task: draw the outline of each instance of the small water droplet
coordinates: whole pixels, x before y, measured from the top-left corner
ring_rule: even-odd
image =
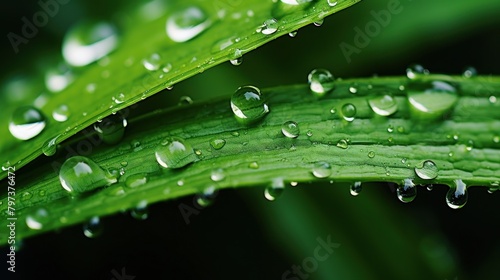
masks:
[[[355,106],[353,104],[347,103],[342,106],[341,110],[343,117],[345,120],[350,122],[354,120],[357,110]]]
[[[425,180],[431,180],[436,178],[438,174],[438,168],[434,162],[430,160],[425,160],[421,165],[421,167],[415,167],[415,169],[414,170],[418,177]]]
[[[369,151],[368,156],[370,158],[374,158],[375,156],[375,152],[373,151]]]
[[[104,143],[111,144],[115,144],[119,142],[123,137],[125,130],[126,125],[127,127],[127,121],[125,117],[121,111],[118,111],[115,115],[111,115],[105,118],[100,122],[96,122],[94,125],[94,129],[99,137]]]
[[[67,105],[63,104],[54,109],[52,113],[52,115],[53,119],[59,122],[63,122],[67,121],[70,115],[69,110]]]
[[[9,126],[9,130],[11,134],[15,137],[20,140],[27,140],[32,138],[38,135],[42,132],[46,125],[46,119],[42,112],[34,107],[28,106],[24,106],[16,109],[13,113],[10,120]]]
[[[290,185],[293,187],[294,187],[298,186],[298,182],[293,181],[289,183],[291,184]]]
[[[62,64],[57,67],[49,69],[45,75],[45,84],[46,88],[52,92],[56,93],[61,91],[65,89],[74,79],[73,74],[68,65]]]
[[[428,75],[429,73],[430,72],[421,65],[417,64],[412,64],[414,65],[410,65],[406,70],[406,74],[408,78],[413,80],[423,75]]]
[[[489,102],[493,104],[497,102],[497,97],[492,95],[493,96],[491,96],[488,98]]]
[[[274,201],[280,196],[281,196],[285,189],[284,181],[280,178],[276,178],[278,179],[274,179],[271,185],[271,186],[266,187],[264,191],[264,197],[269,201]]]
[[[381,116],[388,116],[393,114],[398,110],[398,106],[396,101],[392,96],[385,94],[387,95],[373,97],[368,100],[369,105],[373,111],[377,114]]]
[[[217,138],[218,139],[212,139],[210,140],[210,144],[213,149],[218,150],[222,149],[225,145],[226,144],[226,140]]]
[[[62,51],[63,56],[67,63],[73,66],[84,66],[96,61],[105,56],[115,49],[118,44],[118,36],[116,27],[109,23],[105,22],[95,22],[85,21],[71,28],[66,34],[63,40]]]
[[[230,63],[235,66],[237,66],[241,65],[243,61],[242,57],[238,57],[234,59],[232,59],[231,58]]]
[[[313,167],[312,174],[317,178],[326,178],[330,176],[332,171],[329,163],[321,161],[322,162],[316,162]]]
[[[336,146],[343,149],[347,149],[349,146],[349,144],[347,140],[345,139],[341,139],[337,142]]]
[[[160,67],[161,61],[161,57],[158,53],[154,53],[149,56],[149,57],[142,60],[142,63],[145,68],[150,71],[155,71],[159,69]]]
[[[181,138],[177,137],[168,137],[161,142],[157,147],[155,152],[155,156],[157,161],[162,167],[175,169],[183,167],[197,160],[197,158],[191,145],[185,140]]]
[[[175,12],[167,19],[166,24],[166,33],[169,38],[175,42],[185,42],[190,40],[196,37],[208,28],[212,23],[205,12],[198,7],[194,6],[191,6]]]
[[[60,181],[63,188],[70,193],[77,194],[92,190],[98,187],[102,187],[116,182],[118,180],[108,172],[105,171],[93,161],[83,156],[75,156],[66,160],[61,167],[59,174]]]
[[[130,213],[133,218],[137,220],[145,220],[148,218],[149,214],[149,212],[147,206],[147,201],[143,200],[138,203],[138,205],[131,210]]]
[[[327,70],[323,69],[314,69],[309,73],[308,77],[308,81],[311,92],[315,95],[319,97],[324,96],[327,92],[331,91],[335,87],[335,83],[333,75]]]
[[[313,134],[312,130],[308,130],[306,134],[308,137],[312,137],[313,135]]]
[[[273,18],[265,21],[261,28],[261,33],[265,35],[269,35],[275,33],[278,29],[279,25],[277,20]]]
[[[21,201],[26,201],[32,198],[33,194],[30,192],[29,192],[26,191],[22,193],[21,197]]]
[[[191,97],[187,96],[181,96],[179,100],[179,101],[178,105],[182,105],[181,106],[185,105],[189,105],[193,104],[193,101]]]
[[[143,185],[147,183],[148,179],[147,175],[145,174],[134,174],[129,176],[128,176],[125,181],[125,185],[130,188],[136,188]]]
[[[470,78],[478,75],[477,70],[473,67],[467,67],[464,71],[463,73],[463,77],[466,78]]]
[[[250,163],[249,164],[249,168],[254,169],[259,169],[259,164],[255,161]]]
[[[313,24],[318,27],[322,26],[323,22],[324,24],[324,19],[321,19],[314,21]]]
[[[472,150],[474,146],[474,141],[472,140],[468,140],[466,143],[465,148],[466,146],[466,150],[469,152],[472,151]]]
[[[400,201],[404,203],[408,203],[413,201],[416,197],[417,193],[416,187],[412,180],[413,179],[405,179],[403,185],[398,186],[397,191],[397,196]]]
[[[338,3],[338,1],[336,0],[327,0],[328,5],[331,7],[333,7],[337,5]]]
[[[103,228],[101,221],[100,223],[100,218],[97,216],[93,216],[88,222],[83,225],[83,232],[86,237],[91,238],[95,238],[102,234]]]
[[[297,123],[293,121],[285,121],[287,122],[283,123],[281,128],[282,134],[288,138],[297,138],[300,134],[300,132],[299,127]]]
[[[394,131],[394,127],[391,125],[389,125],[387,129],[387,132],[392,133]]]
[[[353,94],[356,94],[358,90],[357,85],[351,85],[349,88],[349,92]]]
[[[350,187],[350,194],[353,196],[358,196],[362,189],[362,185],[361,182],[357,181],[359,182],[354,182]]]
[[[124,102],[126,98],[124,93],[120,93],[116,94],[116,95],[112,97],[112,101],[116,104],[120,104]]]
[[[49,214],[47,210],[43,208],[38,208],[35,212],[27,215],[26,218],[26,224],[30,229],[37,230],[41,230],[43,227],[45,223],[49,221]]]
[[[204,191],[196,195],[196,199],[195,199],[197,204],[202,207],[207,207],[213,204],[218,194],[218,192],[216,186],[211,185],[203,190]]]
[[[494,136],[493,138],[493,142],[496,143],[500,143],[500,136]]]
[[[466,204],[468,197],[467,189],[466,184],[460,179],[458,179],[454,181],[455,185],[455,187],[450,187],[446,195],[446,201],[448,206],[453,209],[457,209],[461,208]]]
[[[220,168],[219,168],[212,170],[211,175],[211,177],[210,177],[212,181],[217,182],[221,181],[225,179],[225,173],[224,169]]]
[[[292,38],[296,37],[296,36],[298,33],[298,31],[291,31],[293,32],[289,32],[288,35]]]
[[[259,120],[265,116],[269,111],[267,104],[265,103],[260,91],[257,87],[251,86],[244,86],[239,88],[238,88],[231,98],[231,108],[233,112],[237,119],[245,123],[251,123],[255,121]]]
[[[426,187],[426,188],[428,191],[432,191],[434,187],[434,185],[432,184],[428,184]]]

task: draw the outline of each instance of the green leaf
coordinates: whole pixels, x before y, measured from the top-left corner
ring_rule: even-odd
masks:
[[[19,238],[83,222],[94,216],[101,216],[191,194],[209,194],[220,189],[254,186],[267,186],[273,193],[291,182],[329,181],[342,183],[365,182],[390,182],[402,185],[410,181],[416,185],[441,184],[450,186],[452,190],[463,182],[468,186],[481,186],[498,187],[500,164],[500,116],[499,103],[494,100],[499,94],[500,77],[478,77],[468,78],[439,75],[425,75],[413,80],[402,77],[373,78],[336,81],[334,90],[322,98],[314,96],[307,85],[288,86],[260,90],[270,111],[260,122],[247,125],[238,122],[231,110],[227,99],[215,100],[153,111],[129,120],[126,134],[118,145],[105,145],[91,137],[78,136],[70,143],[63,143],[55,157],[38,159],[33,166],[16,174],[16,184],[24,187],[16,204],[16,215],[20,221],[39,219],[38,230],[31,229],[24,223],[19,223],[16,229]],[[87,156],[104,169],[124,171],[116,183],[104,188],[92,185],[91,189],[73,198],[62,188],[57,175],[62,164],[80,146],[90,146],[92,153]],[[155,157],[155,152],[165,138],[182,138],[194,149],[195,161],[181,168],[162,168]],[[375,108],[373,100],[391,96],[397,109],[387,116]],[[300,131],[298,137],[286,137],[282,131],[284,122],[295,121]],[[436,104],[447,104],[438,117],[424,110],[415,109]],[[416,94],[427,94],[426,98],[416,107],[409,100]],[[2,221],[6,221],[7,198],[4,193],[2,200]],[[356,107],[355,115],[346,114],[346,104]],[[457,100],[452,104],[445,102],[453,92]],[[435,166],[430,168],[426,161],[432,161]],[[0,243],[6,243],[5,236]]]
[[[82,68],[70,67],[74,81],[59,92],[42,95],[35,103],[33,95],[45,90],[41,77],[33,78],[15,77],[3,87],[10,93],[0,96],[5,107],[0,116],[0,163],[3,168],[0,174],[0,178],[6,178],[8,166],[14,166],[19,169],[44,152],[48,154],[53,153],[53,147],[59,143],[99,120],[150,96],[187,78],[225,61],[238,58],[242,55],[280,36],[286,34],[359,2],[359,0],[339,1],[335,6],[331,6],[325,1],[308,2],[300,5],[288,5],[281,2],[265,1],[210,1],[194,0],[187,3],[183,1],[171,1],[166,4],[155,7],[155,12],[166,13],[155,19],[149,9],[147,19],[141,14],[145,7],[134,7],[120,12],[121,16],[118,46],[113,52],[96,62]],[[8,124],[11,114],[21,104],[29,104],[41,107],[41,111],[48,119],[46,128],[36,137],[27,141],[18,140],[9,133]],[[67,121],[59,122],[49,117],[61,106],[67,106],[70,115]],[[265,22],[274,18],[277,31],[264,26]],[[80,39],[87,40],[90,35],[83,33]],[[80,26],[84,32],[89,26]]]

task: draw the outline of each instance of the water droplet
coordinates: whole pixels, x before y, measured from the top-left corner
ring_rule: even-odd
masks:
[[[237,66],[241,65],[243,61],[242,57],[238,57],[234,59],[232,59],[231,58],[230,63],[235,66]]]
[[[112,24],[105,22],[83,22],[71,28],[66,34],[63,40],[62,51],[63,56],[67,63],[73,66],[85,66],[107,55],[117,47],[118,43],[118,37],[116,28]]]
[[[416,187],[412,180],[413,179],[405,179],[403,185],[398,186],[397,191],[397,196],[400,201],[404,203],[408,203],[413,201],[416,197],[417,193]]]
[[[265,35],[269,35],[274,33],[278,30],[279,24],[278,26],[278,22],[276,19],[272,18],[265,21],[261,28],[261,33]]]
[[[63,105],[58,106],[57,108],[53,110],[52,115],[53,119],[59,122],[64,122],[68,120],[70,113],[69,115],[69,111],[68,106],[63,104]]]
[[[207,207],[213,204],[214,201],[218,194],[218,192],[216,186],[211,185],[203,190],[204,191],[196,195],[195,200],[198,205],[202,207]]]
[[[292,38],[296,37],[296,36],[298,32],[299,31],[293,31],[287,34]]]
[[[285,187],[284,182],[281,178],[276,178],[278,179],[274,179],[271,185],[271,186],[266,187],[264,191],[264,197],[269,201],[275,201],[284,191]]]
[[[149,212],[147,208],[147,201],[143,200],[144,201],[139,202],[137,206],[130,211],[131,216],[135,219],[140,220],[145,220],[148,218],[149,214]]]
[[[83,232],[86,237],[91,238],[95,238],[102,234],[103,227],[101,221],[100,223],[100,218],[97,216],[93,216],[88,222],[83,225]]]
[[[392,133],[394,131],[394,127],[391,125],[389,125],[387,129],[387,132]]]
[[[45,76],[45,82],[46,88],[52,92],[56,93],[63,90],[73,81],[74,77],[72,72],[67,65],[62,64],[55,68],[48,70]]]
[[[267,104],[264,101],[260,91],[257,87],[251,86],[245,86],[238,88],[231,98],[231,107],[233,112],[237,119],[245,123],[250,123],[258,120],[264,117],[269,111]]]
[[[313,132],[310,130],[308,130],[306,134],[308,137],[312,137],[313,136]]]
[[[430,72],[421,65],[417,64],[412,64],[414,65],[410,65],[406,70],[406,74],[408,78],[413,80],[423,75],[428,75],[429,73]]]
[[[21,201],[26,201],[32,198],[33,194],[30,192],[29,192],[26,191],[22,193],[21,197]]]
[[[316,162],[313,167],[312,174],[317,178],[326,178],[330,176],[332,171],[329,163],[321,161],[322,162]]]
[[[443,81],[434,81],[430,83],[409,84],[408,89],[408,99],[411,106],[411,112],[414,117],[418,119],[439,119],[452,108],[458,99],[456,92],[456,88],[452,85]]]
[[[109,116],[105,118],[100,122],[96,122],[94,125],[94,129],[102,141],[108,144],[115,144],[119,142],[123,137],[125,130],[126,125],[127,127],[127,121],[121,111],[120,111],[115,114]]]
[[[159,69],[160,67],[161,61],[161,57],[158,53],[154,53],[150,56],[142,60],[142,63],[145,68],[150,71],[155,71]]]
[[[428,191],[432,191],[434,187],[434,185],[432,184],[428,184],[426,187],[426,188]]]
[[[470,78],[478,75],[477,70],[473,67],[467,67],[464,71],[463,73],[463,77],[466,78]]]
[[[496,96],[491,96],[488,98],[489,102],[493,104],[497,102],[497,100]]]
[[[32,138],[38,135],[42,132],[46,125],[46,119],[42,112],[35,108],[30,106],[24,106],[18,108],[14,111],[10,120],[9,126],[9,130],[11,134],[15,137],[20,140],[27,140]]]
[[[474,141],[472,140],[468,140],[466,143],[465,148],[466,146],[466,150],[469,152],[472,151],[472,150],[474,146]]]
[[[370,158],[374,158],[375,156],[375,152],[373,151],[369,151],[368,156]]]
[[[47,210],[43,208],[38,208],[35,212],[26,216],[26,224],[29,228],[34,230],[38,230],[42,229],[45,223],[49,221],[49,214]]]
[[[331,7],[333,7],[337,5],[338,3],[338,1],[336,0],[327,0],[328,5]]]
[[[358,90],[357,86],[355,83],[353,86],[352,84],[349,88],[349,92],[353,94],[356,94]]]
[[[294,187],[298,186],[298,182],[294,181],[290,182],[290,184],[293,188]]]
[[[225,172],[222,168],[218,168],[213,170],[212,169],[211,176],[211,180],[215,182],[221,181],[225,179]]]
[[[315,0],[280,0],[282,3],[290,5],[298,5],[314,1]]]
[[[319,97],[324,96],[327,92],[331,91],[335,87],[335,83],[333,75],[327,70],[323,69],[314,69],[309,73],[308,77],[308,81],[310,89],[312,93]]]
[[[320,19],[315,21],[314,20],[313,24],[318,27],[319,27],[324,23],[324,19]]]
[[[446,201],[448,206],[453,209],[457,209],[461,208],[466,204],[468,197],[467,189],[466,184],[460,179],[458,179],[454,181],[455,185],[455,187],[450,187],[446,195]]]
[[[120,93],[116,94],[116,95],[112,97],[112,101],[116,104],[120,104],[124,102],[125,100],[125,94],[123,93]]]
[[[179,101],[178,105],[182,106],[186,105],[190,105],[193,104],[193,101],[191,97],[187,96],[181,96],[179,100]]]
[[[42,152],[47,156],[54,156],[57,151],[57,140],[59,136],[55,137],[46,141],[42,147]]]
[[[345,120],[350,122],[354,120],[357,111],[355,106],[353,104],[347,103],[342,106],[341,110],[343,117]]]
[[[197,158],[191,145],[185,140],[181,138],[177,137],[168,137],[161,142],[157,147],[155,152],[156,160],[162,167],[166,168],[170,168],[174,169],[183,167],[197,160]]]
[[[108,172],[105,171],[93,161],[83,156],[75,156],[66,160],[61,167],[59,174],[60,181],[63,188],[70,193],[78,194],[100,187],[114,183],[118,180]]]
[[[225,145],[226,144],[226,140],[216,138],[218,139],[211,139],[210,141],[210,145],[211,145],[213,149],[218,150],[222,149]]]
[[[347,149],[349,146],[349,144],[347,140],[346,139],[342,139],[338,141],[336,145],[338,147],[343,149]]]
[[[299,127],[297,123],[293,121],[285,121],[287,122],[283,123],[281,128],[282,134],[288,138],[296,138],[299,136],[300,132]]]
[[[350,187],[350,194],[353,196],[358,196],[362,189],[362,186],[361,182],[357,181],[359,182],[354,182]]]
[[[496,143],[500,143],[500,136],[494,136],[493,138],[493,142]]]
[[[129,176],[128,176],[125,181],[126,186],[130,188],[136,188],[143,185],[147,183],[148,179],[147,175],[145,174],[134,174]]]
[[[384,95],[382,96],[377,96],[369,99],[368,101],[369,105],[373,111],[377,114],[381,116],[388,116],[393,114],[397,111],[398,107],[396,100],[391,96],[389,95]]]
[[[185,42],[190,40],[194,38],[200,34],[210,26],[211,22],[204,11],[199,8],[194,6],[188,7],[173,13],[167,20],[166,25],[166,33],[169,38],[175,42]]]
[[[419,178],[426,180],[431,180],[436,178],[438,174],[438,168],[434,162],[430,160],[427,160],[422,163],[421,167],[415,167],[415,172]]]
[[[249,163],[249,168],[254,169],[259,169],[259,165],[258,163],[254,161],[254,162]]]

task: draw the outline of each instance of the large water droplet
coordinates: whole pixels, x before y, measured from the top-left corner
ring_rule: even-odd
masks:
[[[296,138],[299,136],[300,132],[299,127],[297,123],[293,121],[288,121],[284,123],[283,122],[281,129],[283,135],[289,138]]]
[[[362,185],[361,182],[357,181],[359,182],[354,182],[350,187],[350,194],[353,196],[358,196],[362,189]]]
[[[271,185],[271,186],[265,188],[264,192],[264,196],[267,200],[272,201],[276,200],[279,196],[281,196],[284,191],[285,187],[284,182],[281,178],[276,178],[278,179],[274,179]]]
[[[99,137],[100,137],[102,141],[108,144],[115,144],[119,142],[123,137],[125,130],[126,125],[127,127],[127,121],[122,113],[120,111],[115,114],[109,116],[94,124],[94,129]]]
[[[466,184],[460,179],[458,179],[454,181],[455,185],[455,187],[450,187],[446,195],[446,201],[448,206],[453,209],[457,209],[461,208],[466,204],[468,197],[467,189]]]
[[[183,167],[197,160],[197,158],[191,145],[185,140],[181,138],[177,137],[168,137],[161,142],[157,147],[155,152],[156,160],[162,167],[167,168],[172,168],[174,169]]]
[[[43,228],[44,224],[48,221],[49,221],[49,214],[47,210],[43,208],[39,208],[33,213],[27,215],[26,218],[26,223],[29,228],[35,230],[39,230]]]
[[[452,85],[443,81],[434,81],[430,83],[415,83],[409,84],[407,91],[408,91],[408,99],[411,106],[411,112],[414,117],[418,119],[439,119],[446,113],[451,110],[458,99],[456,92],[457,92],[456,88]]]
[[[89,221],[83,225],[83,232],[86,237],[90,238],[94,238],[100,235],[101,234],[103,229],[102,224],[99,217],[95,216],[89,219]]]
[[[396,100],[391,96],[386,94],[387,95],[373,97],[368,100],[369,105],[373,111],[377,114],[381,116],[388,116],[394,114],[397,110],[398,108]]]
[[[238,88],[231,98],[231,108],[237,119],[245,123],[250,123],[258,120],[265,116],[269,111],[267,104],[265,103],[260,91],[257,87],[251,86],[244,86],[239,88]]]
[[[59,174],[59,178],[62,186],[65,190],[72,194],[77,194],[92,190],[98,187],[102,187],[116,182],[117,181],[116,177],[105,171],[97,164],[88,158],[81,156],[75,156],[66,160],[61,167]]]
[[[176,42],[185,42],[194,38],[208,28],[211,24],[211,22],[204,11],[197,7],[191,6],[178,11],[173,13],[167,20],[166,25],[166,33],[168,37],[172,40]]]
[[[272,19],[266,20],[261,28],[261,33],[265,35],[269,35],[275,33],[278,29],[279,25],[277,20],[273,18]]]
[[[316,162],[313,167],[312,174],[317,178],[326,178],[330,176],[332,171],[329,163],[321,161],[322,162]]]
[[[327,70],[323,69],[316,69],[311,71],[308,77],[308,82],[311,90],[315,95],[319,97],[323,96],[334,88],[335,84],[333,75]]]
[[[436,178],[438,174],[438,168],[434,162],[430,160],[427,160],[422,163],[421,167],[415,167],[415,172],[419,178],[426,180],[431,180]]]
[[[59,106],[52,112],[52,116],[54,119],[55,120],[59,122],[63,122],[67,121],[70,115],[70,113],[67,105],[63,104]]]
[[[345,120],[350,122],[354,120],[357,110],[355,106],[353,104],[347,103],[348,104],[344,104],[341,109],[342,115]]]
[[[415,198],[417,194],[416,186],[415,185],[412,180],[413,179],[405,179],[403,185],[398,186],[397,191],[397,196],[400,201],[406,203],[412,202]]]
[[[116,28],[112,24],[105,22],[83,22],[71,28],[65,36],[63,41],[62,50],[63,56],[67,63],[73,66],[85,66],[107,55],[117,47],[118,43],[118,36]]]
[[[12,135],[18,139],[23,140],[27,140],[32,138],[38,135],[42,132],[46,125],[46,119],[42,112],[35,108],[30,106],[18,107],[15,111],[14,111],[10,120],[9,126],[9,130]]]

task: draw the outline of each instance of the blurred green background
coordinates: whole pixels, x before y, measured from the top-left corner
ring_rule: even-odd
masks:
[[[149,207],[149,218],[143,221],[133,220],[128,212],[102,219],[103,231],[99,238],[89,239],[83,235],[80,225],[25,240],[18,253],[16,277],[20,279],[113,279],[115,270],[120,275],[123,268],[137,279],[499,279],[500,244],[497,240],[500,229],[496,214],[498,210],[498,193],[488,194],[486,188],[476,187],[470,188],[468,204],[461,210],[450,210],[445,202],[446,186],[436,186],[431,192],[420,186],[416,200],[405,205],[396,198],[395,187],[384,184],[366,184],[358,197],[351,197],[348,185],[305,183],[288,189],[274,203],[264,200],[263,189],[259,187],[221,192],[213,205],[190,216],[190,224],[186,223],[179,209],[180,205],[194,206],[192,197],[156,204]],[[406,66],[419,62],[431,71],[460,75],[466,67],[473,66],[483,75],[500,75],[500,0],[458,0],[370,1],[366,0],[328,18],[321,27],[309,26],[299,30],[295,38],[283,37],[243,56],[243,65],[235,66],[225,63],[178,84],[172,90],[147,99],[141,107],[147,110],[166,101],[176,105],[181,95],[189,95],[196,101],[217,96],[230,96],[236,87],[246,84],[267,87],[307,82],[307,75],[313,68],[327,68],[336,76],[344,78],[378,75],[404,75]],[[86,18],[117,20],[116,11],[123,8],[132,9],[139,3],[130,1],[95,1],[71,0],[28,44],[20,46],[20,52],[16,55],[5,36],[2,46],[2,82],[19,73],[43,73],[46,57],[59,56],[62,37],[72,24]],[[387,4],[400,2],[402,12],[392,15],[387,25],[369,37],[368,43],[347,59],[340,48],[341,42],[355,46],[356,27],[363,30],[376,20],[372,13],[387,9]],[[22,16],[30,16],[40,9],[36,1],[3,2],[2,34],[20,31]],[[302,276],[292,273],[282,278],[285,272],[310,260],[319,244],[318,238],[325,240],[329,237],[339,246],[313,269]],[[4,268],[0,274],[11,278]]]

